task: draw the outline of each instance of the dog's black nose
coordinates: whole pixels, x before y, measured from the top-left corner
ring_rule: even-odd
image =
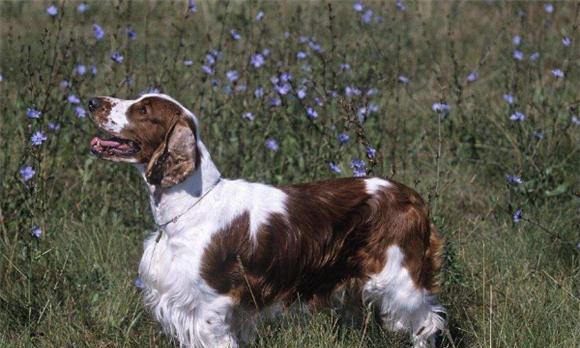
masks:
[[[92,112],[93,112],[99,107],[100,103],[98,98],[93,98],[89,100],[88,105],[88,109]]]

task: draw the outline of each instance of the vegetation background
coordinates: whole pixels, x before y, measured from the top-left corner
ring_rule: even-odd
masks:
[[[502,1],[394,2],[127,1],[1,1],[0,12],[0,347],[167,347],[172,345],[142,306],[135,280],[144,237],[153,226],[142,181],[131,167],[97,161],[89,152],[87,144],[96,131],[83,107],[91,96],[108,94],[131,99],[146,91],[161,91],[175,97],[199,115],[203,140],[225,176],[278,184],[368,173],[397,180],[416,188],[430,202],[432,217],[448,242],[440,298],[448,310],[452,340],[442,339],[445,347],[574,347],[580,342],[579,147],[580,60],[578,27],[580,6],[578,2],[506,2]],[[256,347],[405,347],[408,338],[381,331],[373,322],[360,328],[341,325],[335,313],[324,312],[301,317],[291,316],[262,328]]]

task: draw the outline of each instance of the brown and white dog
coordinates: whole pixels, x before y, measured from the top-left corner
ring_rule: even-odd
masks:
[[[317,309],[345,293],[360,306],[373,305],[386,328],[411,332],[414,347],[432,346],[435,334],[444,327],[443,309],[436,301],[437,284],[436,278],[441,262],[442,240],[429,220],[426,205],[415,191],[399,183],[378,178],[346,178],[278,187],[241,180],[223,180],[200,137],[197,118],[191,112],[169,96],[149,93],[136,100],[125,100],[109,97],[93,98],[88,105],[96,126],[114,137],[107,140],[96,137],[91,141],[91,151],[103,159],[133,163],[143,176],[148,188],[153,216],[160,228],[145,241],[138,273],[144,284],[144,300],[166,332],[177,339],[183,347],[237,347],[239,343],[251,340],[257,324],[265,315],[298,301]]]

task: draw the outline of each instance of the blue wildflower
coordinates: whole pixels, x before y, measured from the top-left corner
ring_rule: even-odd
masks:
[[[101,26],[95,23],[94,25],[93,23],[93,34],[96,39],[97,40],[101,40],[105,36],[105,32]]]
[[[540,55],[540,53],[538,52],[534,52],[530,55],[529,60],[533,62],[534,62],[539,59]]]
[[[57,15],[58,13],[58,8],[56,6],[52,5],[46,9],[47,14],[53,17]]]
[[[321,52],[321,45],[317,43],[317,42],[312,39],[308,42],[308,46],[314,51],[317,52]]]
[[[440,114],[447,114],[450,110],[450,106],[445,102],[439,102],[432,104],[432,110]]]
[[[579,126],[580,124],[580,118],[577,117],[579,116],[573,115],[572,114],[571,121],[574,125]]]
[[[513,58],[519,61],[521,61],[524,57],[524,53],[522,51],[518,50],[514,50],[513,54]]]
[[[278,97],[272,97],[270,100],[270,105],[273,106],[280,106],[282,104],[282,100]]]
[[[280,79],[285,82],[292,80],[293,77],[291,73],[287,72],[283,72],[285,73],[280,74]]]
[[[0,72],[0,82],[2,82],[4,78],[2,74]]]
[[[119,64],[123,62],[124,58],[119,52],[115,51],[111,56],[110,58],[115,62]]]
[[[75,113],[78,118],[85,118],[87,114],[86,110],[82,107],[80,106],[76,106],[75,109]]]
[[[195,0],[188,0],[188,10],[191,12],[196,12],[197,10],[197,6]]]
[[[289,93],[291,89],[291,85],[288,83],[282,83],[284,84],[276,85],[275,87],[276,91],[281,95],[285,95]]]
[[[551,72],[554,77],[559,78],[564,78],[564,72],[560,69],[553,69]]]
[[[478,76],[478,72],[477,71],[473,71],[467,76],[467,80],[470,82],[475,82],[473,81],[477,80]]]
[[[127,35],[130,40],[136,40],[137,36],[137,35],[136,31],[129,26],[126,30],[127,30]]]
[[[84,2],[81,2],[77,7],[77,11],[78,13],[82,13],[86,12],[89,8],[89,5]]]
[[[262,55],[266,56],[265,57],[269,56],[270,52],[271,51],[267,48],[264,48],[262,51]]]
[[[350,139],[349,135],[348,134],[343,132],[338,135],[338,140],[341,145],[346,144]]]
[[[408,84],[410,81],[411,80],[407,77],[403,75],[400,75],[398,78],[398,82],[402,83],[403,84]]]
[[[143,289],[145,288],[145,284],[143,282],[140,277],[136,277],[138,278],[135,278],[134,282],[134,286],[138,288],[139,289]]]
[[[193,65],[193,61],[191,60],[184,60],[183,63],[185,66],[189,66],[188,67]]]
[[[86,66],[82,64],[77,64],[75,67],[74,72],[77,74],[82,76],[83,75],[86,73]]]
[[[279,146],[277,141],[273,138],[267,138],[265,142],[265,146],[269,149],[274,152],[276,152],[279,150]]]
[[[553,4],[549,3],[548,3],[544,5],[544,8],[546,12],[550,14],[553,13],[554,9],[554,8]]]
[[[351,70],[350,69],[350,64],[346,63],[341,63],[340,65],[340,69],[343,71]]]
[[[35,225],[32,229],[31,231],[31,235],[37,239],[41,239],[40,238],[42,234],[42,230],[39,226]]]
[[[96,65],[92,65],[90,69],[92,74],[95,75],[97,74],[97,69]]]
[[[48,128],[53,131],[55,132],[59,131],[61,127],[59,123],[55,122],[49,122],[48,124]]]
[[[361,2],[358,1],[353,4],[353,8],[355,11],[360,12],[363,10],[363,6]]]
[[[403,1],[404,0],[397,0],[396,2],[396,6],[399,11],[404,12],[408,9],[407,8]]]
[[[27,108],[27,110],[26,114],[29,119],[39,119],[42,114],[42,112],[34,108]]]
[[[569,47],[571,45],[572,41],[570,37],[566,36],[565,35],[562,39],[562,43],[565,47]]]
[[[312,119],[316,119],[318,117],[318,113],[317,112],[314,108],[310,107],[307,107],[306,109],[308,118]]]
[[[373,96],[377,94],[378,94],[378,89],[376,88],[371,88],[367,91],[366,95],[369,96]]]
[[[230,32],[230,34],[233,40],[237,41],[241,39],[241,35],[234,29],[231,29]]]
[[[521,122],[525,120],[526,118],[526,116],[522,113],[518,111],[517,111],[510,116],[510,120],[517,122]]]
[[[47,139],[46,135],[41,131],[37,131],[33,133],[30,139],[31,144],[35,146],[38,146],[45,142]]]
[[[353,159],[351,162],[351,167],[353,170],[353,176],[358,177],[366,176],[366,164],[363,160],[357,159]]]
[[[303,99],[305,98],[307,94],[306,92],[306,88],[304,87],[301,88],[297,90],[297,95],[298,99],[302,100]]]
[[[265,59],[263,55],[259,53],[258,53],[251,55],[251,63],[255,68],[259,68],[265,64]]]
[[[361,16],[361,21],[362,19],[363,23],[368,24],[372,21],[373,13],[374,12],[370,9],[369,9]]]
[[[255,19],[256,21],[260,21],[264,18],[264,14],[265,15],[263,11],[259,11],[256,16]]]
[[[75,95],[74,94],[70,94],[67,99],[69,103],[74,104],[78,104],[80,103],[80,99]]]
[[[299,51],[296,55],[297,59],[303,59],[307,58],[307,53],[302,51]]]
[[[247,88],[248,87],[244,84],[238,84],[237,86],[236,84],[235,91],[238,92],[245,92]]]
[[[243,118],[249,121],[253,121],[254,119],[254,114],[251,112],[247,112],[243,114]]]
[[[213,66],[211,65],[215,64],[217,56],[211,53],[207,53],[205,57],[205,61],[208,66]]]
[[[333,162],[329,162],[329,167],[330,171],[337,174],[342,172],[341,168],[336,164]]]
[[[61,80],[59,84],[59,86],[61,89],[65,89],[69,87],[70,87],[70,85],[69,81],[65,80]]]
[[[506,179],[508,183],[514,185],[518,185],[523,184],[523,181],[520,176],[514,175],[506,175]]]
[[[519,46],[520,45],[522,41],[521,36],[517,35],[516,35],[512,38],[512,42],[515,46]]]
[[[207,65],[203,65],[201,68],[203,72],[204,72],[209,75],[213,75],[214,73],[213,69],[209,66]]]
[[[357,96],[361,94],[361,91],[357,88],[353,86],[349,86],[345,87],[345,95],[349,97],[356,96]]]
[[[239,73],[235,70],[231,70],[227,72],[226,71],[226,76],[230,82],[232,82],[236,81],[239,77]]]
[[[513,213],[512,218],[513,222],[515,223],[519,223],[522,219],[523,217],[523,213],[521,208],[519,208]]]
[[[33,178],[33,177],[36,173],[34,169],[30,166],[23,166],[19,171],[20,176],[23,181],[26,182]]]
[[[504,101],[505,101],[510,105],[514,104],[515,100],[515,98],[512,94],[506,93],[508,94],[504,94],[503,97]]]
[[[367,146],[366,149],[366,153],[368,158],[374,158],[376,155],[376,149],[371,146]]]
[[[254,96],[259,99],[260,97],[261,99],[264,95],[264,89],[261,87],[257,87],[259,88],[256,88],[254,92]]]

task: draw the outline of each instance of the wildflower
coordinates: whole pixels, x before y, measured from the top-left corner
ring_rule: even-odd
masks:
[[[280,79],[285,82],[292,80],[293,77],[291,73],[287,72],[285,72],[280,75]]]
[[[521,61],[524,57],[524,53],[522,51],[518,50],[514,50],[513,54],[513,58],[519,61]]]
[[[33,178],[33,177],[36,173],[34,169],[30,166],[23,166],[19,171],[21,178],[24,182],[26,182]]]
[[[408,84],[410,81],[411,80],[407,77],[403,75],[401,75],[398,77],[398,81],[403,84]]]
[[[48,124],[48,128],[53,131],[56,132],[59,130],[60,130],[60,124],[56,122],[49,122]]]
[[[251,63],[255,68],[259,68],[265,64],[265,59],[263,55],[259,53],[255,53],[257,54],[252,55],[251,59]]]
[[[317,43],[317,42],[312,39],[308,42],[308,46],[314,51],[317,52],[321,52],[321,45]]]
[[[530,55],[529,60],[533,62],[534,62],[539,59],[540,55],[540,53],[538,52],[534,52]]]
[[[77,11],[78,13],[82,13],[86,12],[89,8],[89,5],[83,2],[77,6]]]
[[[350,139],[350,138],[348,134],[343,132],[344,133],[340,133],[337,138],[338,138],[339,143],[342,145],[347,143]]]
[[[569,47],[570,46],[572,41],[570,37],[566,36],[565,35],[562,39],[562,43],[565,47]]]
[[[256,88],[254,92],[254,96],[257,98],[262,98],[264,94],[264,89],[261,87],[257,87],[259,88]]]
[[[86,72],[86,66],[81,64],[77,64],[74,69],[75,74],[81,75],[81,76],[85,74]]]
[[[242,92],[246,91],[247,87],[245,84],[239,84],[235,87],[235,91],[238,92]]]
[[[571,120],[571,121],[574,125],[579,126],[580,124],[580,120],[577,115],[572,115]]]
[[[193,61],[191,60],[184,60],[183,64],[186,66],[188,66],[188,67],[193,65]]]
[[[522,40],[521,37],[522,36],[516,35],[512,38],[512,42],[515,46],[519,46],[520,45]]]
[[[265,15],[263,11],[259,11],[256,16],[255,19],[256,21],[260,21],[264,18],[264,14]]]
[[[85,118],[87,114],[86,110],[82,107],[80,106],[76,106],[75,109],[75,113],[78,118]]]
[[[297,95],[298,99],[302,100],[303,99],[305,98],[307,94],[306,92],[306,88],[303,87],[303,88],[298,89],[297,91]]]
[[[375,103],[369,103],[368,108],[368,113],[375,113],[379,111],[379,106]]]
[[[374,158],[376,155],[376,149],[371,146],[367,146],[366,149],[366,153],[368,158]]]
[[[197,6],[195,0],[188,0],[188,10],[191,12],[196,12],[197,10]]]
[[[213,69],[209,66],[205,65],[204,64],[201,68],[203,72],[204,72],[209,75],[213,75],[214,73]]]
[[[78,104],[80,103],[80,99],[75,95],[74,94],[70,94],[67,99],[69,103],[74,104]]]
[[[504,101],[505,101],[510,105],[514,104],[515,100],[515,98],[512,94],[506,93],[508,94],[504,94],[503,97]]]
[[[340,68],[343,72],[344,71],[350,70],[350,65],[347,63],[344,63],[340,64]]]
[[[362,3],[357,1],[353,5],[353,9],[358,12],[361,12],[363,10],[363,6]]]
[[[355,95],[357,96],[361,94],[361,91],[357,88],[353,86],[348,86],[346,87],[345,88],[345,95],[349,97],[355,96]]]
[[[26,114],[29,119],[38,119],[42,115],[41,111],[38,110],[34,108],[27,108],[27,110]]]
[[[98,74],[97,73],[97,67],[94,65],[92,65],[90,71],[91,69],[91,73],[94,75]]]
[[[523,183],[523,181],[520,176],[514,175],[506,175],[506,180],[507,180],[509,184],[515,185],[519,185]]]
[[[135,30],[133,30],[130,26],[128,27],[127,28],[127,35],[130,40],[136,40],[137,36],[137,34]]]
[[[553,69],[551,72],[554,77],[559,78],[564,78],[564,72],[560,69]]]
[[[353,176],[358,177],[366,176],[366,164],[363,160],[357,159],[353,159],[351,162],[351,167],[353,170]]]
[[[237,41],[241,39],[241,35],[234,29],[231,29],[230,32],[230,34],[233,40]]]
[[[65,80],[61,80],[59,84],[59,86],[61,89],[65,89],[69,87],[70,85],[69,81]]]
[[[53,17],[54,17],[58,14],[58,10],[56,6],[52,5],[46,9],[47,14]]]
[[[239,75],[237,71],[235,70],[231,70],[226,73],[226,76],[230,82],[232,82],[236,81],[239,77]]]
[[[549,13],[549,14],[553,13],[554,9],[554,8],[553,4],[549,3],[548,3],[544,5],[545,12]]]
[[[376,88],[371,88],[367,91],[366,95],[369,96],[373,96],[377,94],[378,93],[378,89]]]
[[[341,173],[342,171],[340,167],[336,164],[333,162],[329,162],[329,168],[331,172],[336,173]]]
[[[473,81],[477,80],[478,76],[478,72],[477,71],[473,71],[467,76],[467,80],[470,82],[475,82]]]
[[[306,109],[308,117],[308,118],[312,119],[316,119],[318,116],[318,114],[316,110],[315,109],[311,107],[307,107]]]
[[[407,8],[403,1],[404,0],[397,0],[396,2],[396,6],[399,11],[404,12],[405,12]]]
[[[368,9],[361,17],[363,23],[368,24],[372,21],[373,11],[370,9]]]
[[[282,103],[281,99],[278,97],[272,97],[270,100],[271,107],[272,106],[280,106]]]
[[[253,121],[254,119],[254,114],[251,112],[247,112],[243,114],[243,118],[249,121]]]
[[[207,53],[205,59],[207,65],[212,66],[214,64],[215,64],[217,56],[215,56],[211,53]]]
[[[123,62],[124,57],[118,52],[117,51],[113,53],[110,58],[115,62],[119,64]]]
[[[101,26],[95,23],[94,25],[93,23],[93,34],[97,41],[98,40],[102,40],[105,35],[105,33]]]
[[[32,229],[31,231],[31,235],[37,239],[39,239],[40,238],[42,234],[42,230],[39,226],[35,225]]]
[[[267,138],[265,142],[265,146],[269,149],[274,152],[276,152],[279,150],[279,146],[277,141],[273,138]]]
[[[291,89],[291,85],[288,83],[284,83],[280,85],[276,85],[275,90],[281,95],[285,95],[289,93]]]
[[[30,139],[31,144],[35,146],[39,146],[40,145],[47,140],[47,138],[45,134],[41,131],[35,131],[37,132],[33,133]]]
[[[135,278],[134,282],[134,286],[138,288],[138,289],[142,289],[146,286],[145,285],[143,282],[140,277],[136,277],[138,278]],[[193,12],[195,12],[194,10]]]
[[[262,55],[266,57],[269,56],[270,52],[271,51],[267,48],[264,48],[262,51]]]
[[[2,82],[4,78],[2,74],[0,72],[0,82]]]
[[[303,52],[304,51],[299,51],[296,56],[298,60],[299,59],[305,59],[307,57],[307,53]]]
[[[512,218],[512,219],[514,223],[519,223],[522,219],[523,215],[522,210],[523,209],[519,208],[513,213]]]
[[[525,120],[526,118],[526,116],[522,113],[518,111],[517,111],[510,116],[510,120],[517,122],[521,122]]]
[[[446,114],[450,111],[450,107],[447,103],[443,102],[439,102],[441,103],[436,103],[432,104],[432,110],[438,113],[442,114]]]

